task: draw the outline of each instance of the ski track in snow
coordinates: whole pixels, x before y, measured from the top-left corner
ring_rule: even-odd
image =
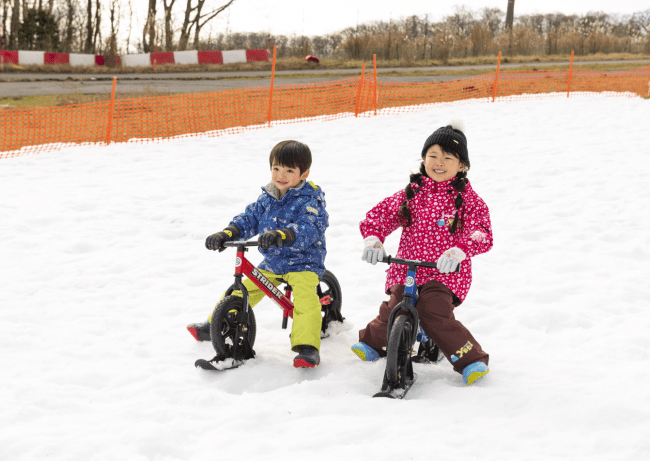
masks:
[[[574,95],[537,100],[439,106],[421,113],[285,125],[232,135],[140,145],[87,146],[0,160],[0,371],[0,460],[208,460],[236,456],[240,459],[329,459],[640,460],[650,451],[650,391],[649,236],[650,101],[597,95]],[[491,252],[474,258],[474,282],[467,299],[455,312],[490,355],[491,373],[469,388],[447,363],[414,366],[419,378],[404,400],[371,399],[381,384],[385,362],[363,363],[349,349],[383,300],[384,266],[362,263],[358,223],[375,203],[407,185],[409,173],[417,171],[422,143],[433,130],[455,118],[464,118],[472,167],[468,178],[490,208],[496,244]],[[294,370],[287,331],[281,329],[281,311],[268,299],[256,307],[258,357],[235,370],[215,374],[193,368],[194,360],[215,355],[210,344],[194,342],[184,325],[204,320],[232,280],[235,251],[216,253],[204,250],[206,236],[221,229],[259,195],[261,186],[269,181],[268,156],[276,142],[293,138],[309,144],[315,158],[309,178],[325,190],[329,215],[327,266],[342,282],[344,323],[333,325],[333,335],[322,342],[322,364],[314,370]],[[386,240],[389,254],[396,253],[399,231]],[[252,250],[247,257],[258,264],[261,255]]]

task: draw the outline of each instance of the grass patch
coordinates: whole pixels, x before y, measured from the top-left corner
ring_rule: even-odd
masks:
[[[106,101],[110,100],[110,93],[94,94],[73,93],[71,94],[37,95],[33,96],[22,96],[0,97],[0,109],[20,109],[44,107],[51,107],[73,105],[87,103]],[[175,93],[156,91],[146,88],[140,92],[116,93],[115,100],[125,99],[153,97],[175,95],[182,93]]]
[[[483,68],[479,68],[452,70],[389,70],[383,71],[378,67],[377,76],[404,77],[431,76],[469,76],[480,75],[492,72]],[[574,62],[573,70],[580,70],[606,71],[619,70],[632,70],[646,68],[649,64],[637,63],[591,64],[580,64]],[[327,73],[320,73],[300,74],[302,73],[276,75],[275,79],[298,78],[348,77],[357,76],[357,74],[329,72]],[[530,64],[504,69],[500,72],[527,71],[569,70],[567,65],[546,65],[536,67]],[[373,70],[366,68],[366,75]]]

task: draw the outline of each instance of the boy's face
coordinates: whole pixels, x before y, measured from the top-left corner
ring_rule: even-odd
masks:
[[[463,171],[465,167],[456,156],[455,158],[452,154],[443,152],[439,145],[435,144],[428,149],[424,159],[425,170],[430,178],[437,182],[447,181],[454,178],[458,172]]]
[[[307,170],[301,174],[299,168],[289,167],[284,166],[274,163],[271,168],[272,174],[272,182],[280,190],[280,197],[283,197],[289,189],[298,185],[301,181],[306,179],[309,174],[309,170]]]

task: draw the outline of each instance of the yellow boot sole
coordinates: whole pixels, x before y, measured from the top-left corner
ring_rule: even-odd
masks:
[[[475,372],[470,374],[467,379],[467,384],[468,386],[472,384],[477,380],[488,374],[490,370],[488,368],[488,370],[481,372]]]

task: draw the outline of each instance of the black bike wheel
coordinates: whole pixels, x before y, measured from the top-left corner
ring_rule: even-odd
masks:
[[[344,319],[341,314],[342,294],[340,285],[336,277],[330,272],[326,270],[320,278],[319,284],[317,287],[317,292],[319,299],[321,299],[326,296],[330,296],[330,301],[327,303],[322,305],[322,331],[325,332],[331,321],[337,321],[342,322]]]
[[[251,358],[251,354],[256,334],[256,323],[254,314],[251,308],[248,309],[248,319],[246,323],[241,325],[241,334],[236,338],[239,325],[240,312],[243,310],[243,298],[231,295],[226,297],[219,302],[213,312],[210,326],[211,340],[218,357],[230,357],[239,360]],[[233,346],[237,343],[236,356],[233,355]]]
[[[409,380],[408,369],[411,352],[411,333],[412,327],[409,317],[405,315],[398,315],[393,324],[387,346],[387,355],[386,376],[387,380],[392,387],[399,388],[405,387],[407,378]]]

